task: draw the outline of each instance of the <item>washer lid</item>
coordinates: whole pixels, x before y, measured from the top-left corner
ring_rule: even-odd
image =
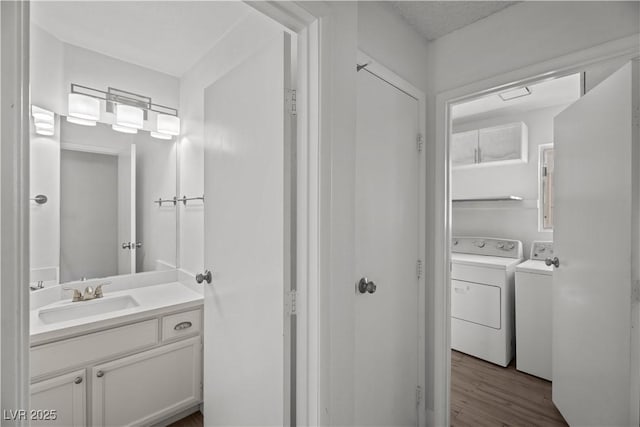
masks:
[[[455,264],[460,264],[505,270],[511,268],[519,263],[522,259],[503,257],[481,255],[461,253],[451,253],[451,262]]]
[[[552,275],[553,271],[553,266],[547,266],[544,261],[534,260],[528,260],[516,266],[516,272],[523,272],[539,274],[546,275]]]

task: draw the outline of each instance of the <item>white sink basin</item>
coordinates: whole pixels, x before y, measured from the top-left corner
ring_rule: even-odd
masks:
[[[112,297],[106,297],[88,301],[70,302],[65,305],[41,309],[38,315],[42,322],[46,324],[56,323],[91,316],[132,308],[139,306],[138,302],[132,297],[127,295]]]

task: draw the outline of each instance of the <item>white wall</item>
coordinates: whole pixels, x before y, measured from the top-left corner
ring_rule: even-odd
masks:
[[[477,121],[467,121],[459,125],[454,125],[453,131],[458,132],[516,122],[524,122],[528,128],[528,163],[460,169],[453,169],[452,174],[452,198],[468,198],[513,195],[523,197],[524,201],[510,202],[474,202],[454,203],[452,213],[452,234],[459,236],[482,236],[515,239],[523,241],[525,258],[529,257],[530,245],[533,240],[552,240],[553,232],[538,232],[538,177],[539,145],[553,143],[553,118],[567,106],[557,106],[516,114],[505,115]]]
[[[636,2],[521,2],[473,24],[453,32],[429,44],[428,51],[429,76],[427,157],[428,161],[428,189],[427,200],[443,200],[443,164],[442,149],[446,122],[436,123],[436,94],[452,89],[458,88],[572,54],[585,49],[640,32],[638,17],[640,4]],[[427,321],[427,335],[431,353],[426,358],[435,364],[430,368],[433,376],[427,380],[427,384],[432,384],[437,388],[427,391],[427,400],[436,410],[436,424],[444,421],[444,397],[441,387],[446,370],[445,362],[435,350],[444,339],[434,327],[442,321],[434,317],[442,302],[442,281],[443,263],[442,242],[446,237],[443,232],[444,214],[435,204],[428,205],[428,230],[427,241],[433,242],[433,252],[426,265],[435,297],[427,300],[435,302],[428,308]]]
[[[220,40],[212,48],[194,67],[184,74],[180,80],[180,101],[179,106],[182,128],[179,142],[180,146],[180,166],[179,193],[188,197],[200,196],[204,194],[204,89],[228,72],[282,31],[282,27],[254,11],[253,10]],[[195,201],[179,207],[180,225],[179,240],[179,267],[191,273],[196,274],[211,266],[204,266],[204,207],[201,202]],[[213,208],[217,208],[214,200],[206,200],[207,205]]]

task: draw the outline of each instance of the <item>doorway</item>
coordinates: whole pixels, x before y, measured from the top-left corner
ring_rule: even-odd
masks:
[[[575,58],[555,61],[555,71],[542,72],[549,64],[531,68],[528,73],[537,77],[526,77],[526,69],[487,81],[441,94],[438,100],[438,120],[442,120],[442,125],[437,132],[446,142],[444,152],[436,150],[446,161],[441,170],[436,172],[437,180],[444,185],[436,193],[443,189],[443,199],[448,201],[442,215],[436,214],[437,221],[442,218],[443,230],[436,229],[436,236],[441,236],[445,255],[441,258],[436,254],[436,284],[436,300],[446,302],[444,312],[449,311],[451,298],[450,293],[450,251],[453,244],[451,229],[451,217],[452,207],[449,201],[451,197],[450,188],[454,185],[451,181],[452,169],[449,160],[449,146],[452,140],[451,136],[450,119],[454,105],[483,95],[508,91],[512,89],[522,88],[541,80],[561,77],[576,73],[587,72],[587,82],[583,82],[583,86],[590,90],[603,79],[588,79],[590,71],[608,68],[608,76],[635,55],[633,47],[623,52],[619,52],[607,58],[603,58],[600,53],[587,51],[581,52],[582,62],[576,65]],[[449,412],[449,402],[453,401],[450,388],[451,380],[450,338],[451,322],[450,312],[444,313],[436,307],[436,348],[436,371],[439,366],[445,367],[444,376],[440,377],[436,373],[436,382],[445,387],[436,386],[436,412],[440,409],[438,390],[445,392],[442,398],[446,412],[435,417],[445,423],[451,422],[452,416]],[[496,87],[496,80],[516,82]],[[562,166],[555,157],[555,166],[557,170]],[[558,264],[553,258],[551,264]],[[556,198],[554,209],[558,207]],[[554,386],[554,402],[556,400]],[[441,265],[438,259],[444,261]],[[635,400],[631,397],[632,405]],[[441,231],[446,231],[442,236]]]

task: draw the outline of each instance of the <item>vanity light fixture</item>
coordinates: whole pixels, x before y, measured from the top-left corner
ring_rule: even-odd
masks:
[[[79,119],[93,121],[98,121],[100,118],[100,101],[97,99],[86,95],[75,93],[70,93],[68,96],[68,115]]]
[[[119,132],[130,134],[136,134],[138,133],[138,129],[126,126],[121,126],[117,124],[112,124],[112,129]]]
[[[179,135],[180,131],[180,119],[176,116],[169,115],[163,114],[157,114],[157,132],[160,133],[175,136]]]
[[[156,123],[157,127],[152,136],[156,138],[167,139],[180,133],[180,122],[177,109],[154,103],[150,97],[119,89],[108,87],[106,91],[71,83],[71,91],[69,95],[69,116],[78,119],[93,121],[98,121],[99,119],[101,101],[105,101],[106,112],[115,114],[113,129],[121,132],[136,133],[138,129],[143,129],[145,120],[149,119],[149,112],[157,113]],[[78,124],[95,125],[95,123],[81,122],[67,118],[70,122]],[[87,111],[94,111],[89,115]],[[81,105],[81,101],[86,103]]]
[[[122,127],[127,127],[137,129],[142,129],[144,120],[144,111],[139,108],[124,104],[115,104],[115,124]]]
[[[35,127],[35,132],[40,135],[46,136],[50,136],[54,135],[55,131],[55,116],[53,112],[37,106],[32,105],[31,110],[34,123]]]
[[[532,94],[532,92],[527,86],[513,89],[500,93],[499,92],[499,96],[503,101],[507,101],[522,97],[527,96]]]
[[[150,133],[151,137],[159,139],[167,140],[171,140],[173,136],[165,133],[156,132],[152,131]]]
[[[86,126],[96,126],[97,122],[92,120],[86,120],[71,116],[66,116],[66,120],[71,123]]]

